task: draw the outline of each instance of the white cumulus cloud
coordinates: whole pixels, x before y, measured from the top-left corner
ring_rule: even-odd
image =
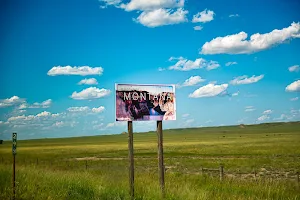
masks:
[[[55,113],[51,115],[51,116],[55,118],[61,116],[61,113]]]
[[[131,0],[123,4],[121,0],[99,0],[103,5],[100,6],[100,8],[105,8],[108,6],[114,6],[123,9],[128,12],[136,10],[139,15],[137,18],[133,18],[133,22],[134,21],[143,25],[147,27],[152,27],[150,28],[161,26],[182,23],[188,21],[186,16],[189,12],[183,9],[185,0],[150,0],[152,1],[146,0]]]
[[[105,109],[105,107],[103,106],[101,106],[97,108],[92,108],[92,112],[96,113],[100,113],[104,111]]]
[[[110,94],[110,90],[104,89],[105,88],[100,89],[95,87],[91,87],[86,89],[85,89],[79,92],[76,92],[76,91],[72,93],[71,98],[78,100],[95,99],[104,97],[109,95]]]
[[[140,10],[146,11],[150,10],[154,10],[162,8],[170,8],[183,7],[184,5],[184,0],[131,0],[129,3],[125,4],[121,4],[121,6],[119,6],[127,11]]]
[[[0,99],[0,108],[2,107],[6,107],[13,106],[19,104],[23,102],[25,102],[25,100],[17,96],[13,96],[10,98],[4,99]]]
[[[236,92],[231,94],[233,95],[231,96],[238,96],[239,95],[239,91]]]
[[[249,84],[257,82],[263,78],[265,76],[263,75],[256,76],[252,75],[254,76],[248,78],[248,76],[244,75],[245,76],[241,76],[237,77],[234,79],[230,81],[230,84],[234,85]]]
[[[272,119],[275,121],[289,120],[292,120],[293,118],[294,117],[289,115],[283,114],[281,114],[280,117]]]
[[[33,103],[33,105],[29,105],[28,108],[49,108],[51,106],[52,102],[52,101],[53,100],[50,99],[46,100],[40,103],[36,102],[37,103]]]
[[[51,103],[52,105],[52,101],[53,100],[50,99],[46,100],[40,103],[35,103],[32,105],[36,105],[41,107],[42,108],[46,108],[50,107]]]
[[[147,27],[151,27],[152,28],[160,26],[167,25],[182,23],[187,21],[186,15],[189,13],[185,10],[181,8],[179,8],[175,11],[173,10],[160,8],[155,10],[147,11],[142,12],[134,21],[135,21]]]
[[[107,7],[108,6],[114,6],[118,7],[122,1],[123,0],[99,0],[103,5],[100,6],[101,9],[102,7],[102,9]]]
[[[63,127],[65,124],[66,123],[62,121],[58,121],[56,122],[51,126],[56,127]]]
[[[207,70],[211,70],[216,69],[220,67],[220,64],[218,62],[214,61],[211,61],[207,63],[207,67],[206,68]]]
[[[263,113],[264,115],[268,115],[273,113],[273,111],[269,109],[270,110],[265,110]]]
[[[300,90],[300,80],[298,80],[290,84],[286,87],[285,91],[290,92],[299,92]]]
[[[261,116],[256,120],[260,121],[264,121],[270,118],[268,115],[263,115]]]
[[[28,108],[28,105],[25,103],[21,103],[23,104],[19,105],[18,109],[22,110]]]
[[[236,62],[228,62],[224,65],[227,66],[229,66],[239,64]]]
[[[36,115],[36,117],[46,117],[51,115],[51,113],[46,111],[44,111]]]
[[[262,34],[258,33],[254,34],[250,36],[250,40],[247,40],[248,35],[244,32],[236,33],[238,34],[228,35],[224,37],[219,37],[215,38],[209,42],[207,42],[203,45],[200,53],[203,54],[247,54],[256,52],[261,51],[282,43],[287,40],[300,37],[300,23],[293,23],[288,27],[280,30],[276,29],[269,33]]]
[[[300,70],[300,69],[299,65],[295,65],[290,67],[287,69],[291,72],[299,72]]]
[[[78,75],[82,76],[93,75],[102,75],[103,71],[103,68],[101,67],[96,67],[82,66],[78,67],[64,66],[55,66],[49,70],[47,74],[50,76],[65,75]]]
[[[7,122],[8,120],[8,122],[13,121],[20,121],[18,120],[27,121],[37,119],[48,117],[52,117],[51,113],[46,111],[44,111],[35,115],[30,115],[26,116],[26,115],[15,116],[8,118]]]
[[[183,83],[178,85],[180,87],[178,88],[183,87],[192,86],[196,85],[201,82],[203,82],[206,80],[204,79],[203,79],[199,76],[191,76],[190,78],[186,79]]]
[[[251,112],[257,110],[252,106],[246,106],[245,108],[245,112]]]
[[[116,126],[115,125],[115,123],[108,123],[106,127],[108,128]]]
[[[38,102],[32,103],[34,104],[29,104],[25,102],[20,105],[19,105],[18,109],[23,110],[21,109],[34,108],[48,108],[50,107],[52,103],[52,99],[48,99],[40,103]]]
[[[22,120],[26,120],[27,118],[27,116],[23,115],[19,116],[15,116],[8,118],[7,122],[8,120],[8,122],[11,121]]]
[[[79,107],[70,107],[67,109],[69,112],[76,113],[83,113],[87,114],[96,113],[100,113],[104,111],[105,109],[105,107],[104,106],[96,107],[95,107],[91,109],[87,106],[81,106]]]
[[[167,68],[170,70],[186,71],[190,71],[191,70],[205,68],[208,70],[216,69],[216,68],[220,67],[220,64],[216,61],[206,61],[206,60],[202,58],[198,58],[194,61],[181,57],[175,59],[173,56],[169,59],[170,61],[174,60],[178,60],[175,64]],[[174,59],[170,59],[172,58]]]
[[[168,60],[168,61],[179,60],[186,59],[182,57],[183,56],[177,57],[175,57],[171,56]]]
[[[190,70],[204,68],[206,65],[206,60],[202,58],[199,58],[194,61],[183,58],[180,58],[175,65],[169,67],[170,70],[188,71]]]
[[[90,78],[88,79],[84,79],[79,82],[78,85],[97,85],[98,83],[96,79],[94,78]]]
[[[190,98],[196,98],[207,97],[211,97],[216,96],[220,94],[227,89],[228,85],[229,84],[214,85],[216,84],[211,83],[209,84],[208,84],[199,88],[189,95]]]
[[[214,15],[215,15],[214,11],[209,10],[205,9],[205,10],[194,15],[192,21],[193,23],[197,23],[199,22],[204,23],[212,21],[214,19]]]
[[[194,28],[193,26],[194,30],[199,31],[203,29],[203,27],[201,26],[194,26]]]
[[[69,107],[67,110],[70,112],[86,112],[90,110],[89,107],[85,106],[80,106],[82,107]]]

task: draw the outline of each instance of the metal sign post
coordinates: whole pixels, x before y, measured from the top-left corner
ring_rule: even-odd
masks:
[[[162,194],[163,199],[165,195],[165,186],[164,171],[165,173],[164,167],[163,150],[163,136],[162,125],[162,121],[157,121],[157,126],[158,144],[158,162],[159,176],[160,186]]]
[[[129,162],[129,179],[130,191],[130,195],[132,200],[134,199],[134,162],[133,145],[133,132],[132,121],[128,121],[128,146],[129,152],[128,156]]]
[[[15,158],[16,154],[17,142],[17,133],[13,133],[12,136],[12,146],[13,162],[13,175],[12,180],[13,194],[13,198],[11,199],[15,200],[15,191],[16,193],[15,186]]]

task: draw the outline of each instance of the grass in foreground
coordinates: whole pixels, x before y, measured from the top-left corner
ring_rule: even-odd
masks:
[[[241,127],[226,127],[191,129],[173,130],[164,131],[165,166],[169,169],[166,173],[166,199],[182,200],[191,199],[300,199],[300,191],[297,186],[295,174],[300,168],[300,123],[281,123]],[[17,199],[125,199],[129,199],[128,191],[127,148],[127,135],[108,136],[85,137],[79,138],[34,140],[26,141],[19,141],[18,145],[17,166]],[[134,134],[135,154],[135,194],[136,199],[160,199],[157,168],[157,138],[154,132]],[[0,159],[4,161],[0,165],[0,199],[11,199],[11,143],[5,141],[5,145],[0,145]],[[225,175],[231,175],[226,177],[224,181],[220,182],[217,176],[199,175],[201,166],[211,168],[218,168],[220,164],[225,164]],[[239,171],[248,174],[255,170],[260,176],[255,179],[248,179],[238,175]],[[276,177],[278,173],[284,174],[284,177]],[[86,161],[89,166],[86,170]]]
[[[17,178],[17,199],[51,199],[55,200],[72,199],[76,199],[80,200],[85,199],[130,199],[128,193],[128,180],[126,176],[122,176],[118,178],[113,178],[108,174],[94,171],[92,172],[87,171],[83,172],[73,171],[57,171],[28,167],[22,167],[18,169]],[[176,199],[180,200],[185,199],[255,199],[299,199],[299,194],[294,184],[288,181],[276,181],[260,179],[255,181],[243,180],[234,180],[228,179],[221,182],[218,179],[208,176],[176,174],[167,174],[166,195],[166,199]],[[144,173],[136,178],[136,184],[135,193],[136,199],[160,199],[160,192],[157,179],[157,175],[153,173]],[[0,199],[9,199],[11,192],[11,172],[10,168],[1,166],[0,170],[1,190]]]

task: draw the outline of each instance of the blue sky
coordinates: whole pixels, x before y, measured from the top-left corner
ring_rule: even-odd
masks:
[[[271,0],[261,1],[210,1],[158,0],[154,1],[138,0],[125,1],[117,0],[99,0],[49,1],[26,1],[2,2],[0,16],[1,31],[0,60],[1,71],[0,76],[0,139],[10,139],[12,132],[18,132],[21,139],[79,136],[121,133],[126,130],[126,123],[115,122],[114,88],[116,83],[159,84],[176,84],[177,108],[177,120],[164,122],[164,128],[214,126],[238,124],[248,124],[281,121],[300,121],[300,16],[299,12],[300,2],[292,0],[286,1]],[[155,122],[135,122],[133,131],[148,131],[155,130]]]

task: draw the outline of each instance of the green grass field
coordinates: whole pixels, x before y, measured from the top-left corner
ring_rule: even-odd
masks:
[[[164,152],[166,171],[166,199],[186,200],[207,199],[300,199],[300,190],[296,174],[300,169],[300,122],[282,123],[241,126],[164,130]],[[127,134],[72,138],[29,140],[18,141],[17,156],[16,178],[17,184],[16,199],[30,200],[35,199],[39,200],[48,199],[58,200],[75,199],[81,200],[88,199],[96,199],[103,200],[107,199],[116,200],[130,199],[129,195]],[[155,132],[134,133],[135,174],[135,199],[144,200],[161,198],[158,181],[157,145],[157,136]],[[0,200],[11,199],[12,171],[11,141],[5,141],[0,147]],[[224,167],[225,176],[223,182],[218,179],[219,172],[208,172],[201,173],[201,168],[209,168],[218,169],[222,163]]]

